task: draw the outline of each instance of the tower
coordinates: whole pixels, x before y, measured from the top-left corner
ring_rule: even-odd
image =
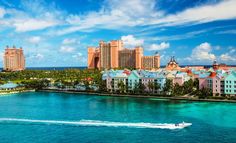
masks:
[[[143,52],[143,48],[141,47],[136,47],[135,50],[135,63],[136,61],[135,66],[136,69],[141,69],[142,67],[142,62]]]

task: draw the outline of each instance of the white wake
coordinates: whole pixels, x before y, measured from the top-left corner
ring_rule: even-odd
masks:
[[[150,128],[169,129],[182,129],[184,128],[193,125],[190,123],[170,124],[168,123],[145,123],[141,122],[137,123],[121,122],[100,121],[96,120],[87,120],[73,121],[69,121],[51,120],[39,120],[27,119],[9,118],[0,118],[0,122],[5,123],[13,123],[11,122],[18,123],[26,123],[45,124],[49,124],[60,125],[64,125],[83,126],[91,126],[116,127],[120,127],[139,128]]]

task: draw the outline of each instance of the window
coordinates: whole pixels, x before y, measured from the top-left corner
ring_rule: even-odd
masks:
[[[228,82],[231,83],[231,81]]]
[[[225,91],[228,92],[228,90]]]
[[[226,88],[228,88],[228,85],[226,85]]]
[[[228,83],[228,81],[225,82]]]

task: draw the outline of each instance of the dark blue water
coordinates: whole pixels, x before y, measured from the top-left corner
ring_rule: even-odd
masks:
[[[147,99],[139,98],[96,96],[73,94],[36,92],[38,93],[23,93],[10,96],[4,96],[0,97],[0,142],[48,142],[81,142],[94,143],[135,142],[175,143],[185,142],[186,143],[210,143],[214,142],[227,143],[231,143],[236,142],[236,104],[230,103],[191,102],[185,101],[179,101],[159,100],[151,98]],[[192,126],[182,129],[173,130],[169,129],[149,128],[137,128],[122,126],[117,127],[111,126],[107,127],[99,126],[85,126],[69,125],[55,122],[58,121],[64,122],[66,121],[77,122],[83,120],[88,120],[104,122],[109,124],[111,122],[134,123],[176,123],[184,121],[192,123]],[[51,120],[56,124],[31,122],[1,121],[4,118],[25,119],[42,121]]]

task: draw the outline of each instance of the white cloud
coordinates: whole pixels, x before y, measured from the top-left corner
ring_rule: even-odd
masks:
[[[123,0],[106,0],[104,5],[99,11],[95,12],[95,11],[87,13],[86,15],[71,15],[65,19],[71,25],[63,30],[58,31],[58,35],[62,35],[78,31],[90,31],[103,28],[104,29],[118,29],[122,30],[127,27],[144,26],[150,25],[163,26],[170,26],[188,24],[194,24],[210,22],[219,20],[223,20],[232,19],[236,18],[236,0],[224,0],[217,3],[214,3],[202,5],[185,9],[175,14],[165,14],[165,12],[155,8],[156,2],[155,0],[144,1],[142,0],[129,0],[131,1]]]
[[[44,55],[40,53],[32,53],[28,56],[25,57],[28,58],[30,62],[32,61],[36,61],[44,59]]]
[[[4,9],[0,7],[0,18],[3,18],[6,12],[5,9]]]
[[[217,32],[217,34],[236,34],[236,30],[227,30],[223,31]]]
[[[150,0],[146,1],[140,0],[105,0],[103,7],[97,12],[93,11],[94,12],[90,12],[86,15],[71,15],[66,18],[66,20],[71,26],[67,28],[60,30],[59,30],[57,34],[60,35],[66,34],[78,31],[89,31],[93,29],[93,30],[97,28],[111,29],[115,29],[119,28],[124,27],[130,27],[140,25],[144,25],[142,24],[147,23],[148,19],[156,18],[157,17],[162,14],[162,12],[156,11],[155,8],[155,4],[156,4],[155,0]]]
[[[63,12],[56,9],[54,4],[46,3],[45,2],[41,0],[37,0],[27,1],[23,0],[20,4],[19,8],[13,7],[15,8],[5,8],[5,10],[4,10],[0,8],[0,19],[3,14],[7,15],[7,17],[4,17],[4,21],[0,21],[1,26],[13,28],[15,28],[15,31],[20,32],[26,32],[30,31],[41,30],[46,28],[53,27],[60,25],[63,23],[64,16],[66,16]]]
[[[16,31],[21,32],[25,32],[29,31],[40,30],[51,27],[64,26],[59,28],[61,30],[56,29],[56,31],[52,32],[53,34],[62,35],[78,31],[85,31],[90,32],[99,29],[114,29],[125,30],[132,27],[139,26],[145,26],[149,25],[160,26],[167,26],[197,23],[201,23],[214,21],[219,20],[232,19],[236,18],[236,7],[235,9],[236,1],[234,0],[224,0],[220,2],[213,4],[208,4],[186,9],[182,11],[175,14],[169,15],[163,11],[156,8],[157,2],[154,0],[150,0],[146,1],[142,0],[106,0],[101,4],[103,4],[101,9],[97,11],[91,11],[84,14],[69,14],[63,11],[56,8],[55,4],[51,3],[49,4],[39,0],[32,1],[22,1],[22,9],[6,9],[0,8],[0,18],[7,14],[9,15],[9,17],[0,22],[0,24],[11,27],[15,27]]]
[[[187,9],[183,11],[173,15],[168,15],[162,18],[157,19],[153,21],[150,22],[153,24],[157,24],[169,26],[185,24],[198,23],[202,23],[215,21],[220,20],[232,19],[236,18],[236,1],[234,0],[224,0],[216,4],[208,5],[203,5]]]
[[[35,58],[39,60],[43,59],[44,57],[45,56],[39,53],[35,55]]]
[[[192,62],[192,63],[199,62],[211,62],[216,59],[216,56],[215,55],[211,53],[212,49],[212,47],[209,43],[205,42],[206,43],[203,43],[193,49],[192,52],[191,56],[186,59]]]
[[[37,19],[23,19],[25,20],[20,20],[13,24],[15,27],[17,32],[24,32],[38,30],[44,29],[50,27],[57,25],[58,24],[54,21],[39,20]]]
[[[132,47],[132,48],[136,46],[142,46],[144,42],[144,40],[142,39],[138,39],[136,38],[132,35],[128,35],[126,36],[122,36],[121,39],[124,43],[125,46],[128,47]]]
[[[37,44],[41,41],[41,37],[39,36],[32,36],[34,37],[30,37],[28,40],[29,42],[33,44]]]
[[[158,50],[162,50],[166,49],[170,47],[170,44],[165,42],[163,42],[159,44],[152,44],[149,49],[146,49],[150,51]]]
[[[236,59],[234,58],[233,57],[228,54],[230,53],[224,53],[226,54],[222,54],[220,57],[220,60],[225,62],[226,61],[234,61]]]
[[[87,61],[87,60],[83,55],[82,53],[78,52],[78,53],[72,56],[74,58],[79,61],[83,63],[86,63]]]
[[[63,53],[71,53],[75,51],[75,48],[68,46],[61,46],[60,50],[59,51]]]
[[[220,55],[219,59],[223,62],[227,62],[228,63],[232,62],[236,62],[236,56],[235,58],[236,53],[236,49],[234,47],[230,47],[228,52]]]
[[[79,45],[79,40],[78,42],[75,38],[69,39],[71,38],[67,38],[63,40],[62,43],[63,44],[65,45],[74,44],[78,43]]]

